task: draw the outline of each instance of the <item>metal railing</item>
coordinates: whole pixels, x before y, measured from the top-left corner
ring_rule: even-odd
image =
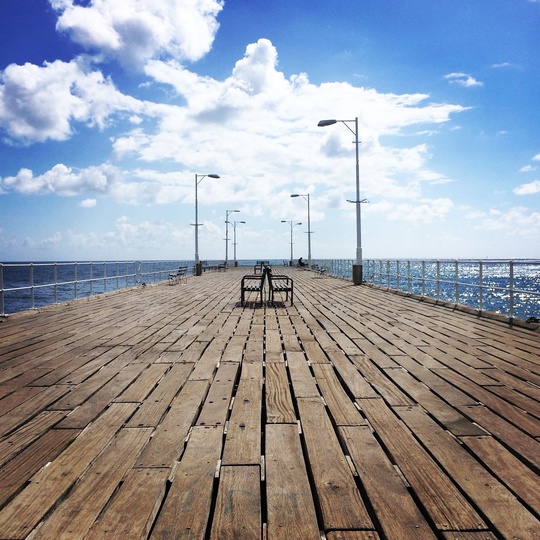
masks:
[[[123,288],[167,280],[170,272],[181,266],[187,266],[190,274],[193,267],[193,261],[105,261],[99,262],[26,263],[0,263],[0,315],[5,316],[6,314],[91,296]]]
[[[365,259],[363,273],[364,281],[382,287],[471,307],[480,311],[489,311],[501,313],[511,318],[540,318],[540,260],[471,260]],[[194,261],[107,261],[101,262],[30,263],[0,263],[0,315],[58,303],[128,287],[167,280],[170,272],[181,266],[186,266],[189,274],[193,273]],[[313,259],[312,263],[325,268],[327,274],[352,280],[353,259]]]
[[[364,261],[364,280],[379,286],[427,297],[442,301],[469,306],[480,311],[490,311],[504,314],[510,318],[538,318],[540,314],[540,260],[404,260],[370,259]]]

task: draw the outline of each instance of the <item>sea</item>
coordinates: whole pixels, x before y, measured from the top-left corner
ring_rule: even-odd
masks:
[[[364,280],[378,286],[464,305],[485,311],[492,311],[514,317],[533,320],[540,319],[540,260],[506,261],[450,260],[443,261],[397,260],[364,260]],[[122,261],[34,262],[10,262],[0,263],[0,315],[2,316],[113,291],[167,280],[170,273],[180,266],[187,266],[189,275],[194,271],[194,260],[172,260],[168,261]],[[354,260],[346,259],[313,259],[312,263],[326,269],[328,274],[347,279],[351,279]],[[272,259],[267,261],[273,266],[289,265],[289,260]],[[239,260],[238,265],[252,268],[257,260]],[[211,266],[224,262],[208,260],[202,263]]]

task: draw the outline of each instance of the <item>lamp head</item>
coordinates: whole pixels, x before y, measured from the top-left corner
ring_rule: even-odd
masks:
[[[291,194],[290,196],[293,198],[301,196],[298,194]]]
[[[211,178],[219,179],[220,177],[219,175],[215,174],[209,174],[207,175],[210,179]]]
[[[243,221],[239,221],[238,223],[246,224],[245,223],[247,222]]]
[[[337,123],[337,120],[333,119],[326,119],[328,120],[323,120],[319,121],[318,126],[319,127],[326,127],[334,124]]]
[[[282,223],[286,223],[289,221],[285,220],[281,220]]]

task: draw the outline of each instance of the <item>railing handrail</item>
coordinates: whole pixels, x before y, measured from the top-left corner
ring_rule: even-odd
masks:
[[[418,282],[422,285],[419,295],[449,302],[448,288],[453,288],[453,300],[455,304],[463,304],[483,311],[487,293],[496,293],[506,297],[497,299],[502,306],[498,309],[489,309],[489,311],[497,311],[506,315],[511,319],[516,317],[516,301],[521,301],[521,312],[537,315],[540,311],[540,260],[536,259],[369,259],[364,262],[364,274],[366,281],[391,289],[404,290],[400,285],[400,279],[407,279],[407,293],[412,293],[412,284]],[[477,301],[471,305],[471,299],[462,302],[463,293],[460,289],[468,288],[477,291]],[[477,268],[477,273],[472,280],[466,281],[461,273],[464,267],[469,271],[473,268]],[[516,275],[516,271],[523,268],[532,269],[537,273],[533,276],[528,275]],[[523,288],[515,281],[526,279],[535,284],[534,288]],[[489,274],[490,269],[504,267],[504,273]],[[435,290],[432,295],[426,292],[430,284],[434,284]],[[406,274],[401,273],[402,263],[406,263]],[[410,267],[416,265],[417,273],[413,274]],[[453,277],[448,277],[451,273],[449,269],[453,264]],[[505,280],[504,286],[494,280]],[[445,266],[446,275],[440,273]],[[429,265],[431,272],[425,273]]]
[[[30,296],[27,309],[36,309],[35,298],[35,292],[49,288],[53,289],[52,300],[46,304],[58,304],[58,289],[64,287],[73,287],[72,297],[67,300],[65,294],[63,301],[77,299],[87,284],[89,288],[83,296],[91,296],[112,290],[154,282],[167,280],[170,272],[182,264],[192,268],[188,261],[155,261],[120,260],[116,261],[50,262],[12,262],[0,263],[0,316],[5,316],[5,293],[16,293],[29,292]],[[10,286],[5,283],[5,269],[29,269],[28,284],[24,285]],[[52,269],[53,275],[48,282],[36,282],[33,270],[48,267]],[[58,278],[58,270],[64,267],[73,269],[73,279]],[[94,291],[96,284],[101,284],[101,290]],[[95,269],[101,269],[99,276],[94,273]],[[83,275],[84,271],[78,273],[82,268],[86,268],[87,274]],[[124,282],[122,287],[120,281]],[[115,281],[112,285],[108,285]]]
[[[409,259],[365,259],[363,275],[365,282],[413,294],[417,283],[420,287],[418,295],[445,301],[452,301],[456,304],[462,303],[481,311],[485,309],[488,294],[496,293],[506,298],[498,300],[504,305],[496,309],[489,305],[487,311],[498,311],[513,319],[521,308],[515,304],[522,302],[524,297],[533,298],[526,309],[537,317],[540,312],[540,259],[429,259],[413,258]],[[34,293],[47,288],[54,288],[54,301],[49,303],[58,303],[58,288],[73,286],[73,298],[78,298],[79,293],[88,285],[87,297],[108,291],[108,283],[116,281],[111,290],[167,280],[169,272],[179,266],[186,266],[193,271],[193,261],[122,260],[118,261],[48,262],[12,262],[0,263],[0,315],[5,316],[4,294],[30,291],[29,309],[35,309]],[[326,268],[328,274],[352,280],[353,259],[313,259],[312,263]],[[22,286],[6,286],[4,271],[13,267],[29,268],[29,284]],[[538,282],[534,288],[520,287],[520,268],[538,266]],[[44,267],[53,267],[52,283],[35,282],[34,271]],[[478,267],[477,281],[466,281],[461,272],[465,266],[469,268],[474,265]],[[462,289],[472,289],[477,291],[474,305],[469,304],[470,298],[463,299]],[[58,271],[71,266],[74,270],[74,279],[59,278]],[[504,272],[493,275],[492,269],[504,267]],[[89,275],[84,275],[84,270],[77,274],[77,269],[88,267]],[[506,280],[504,286],[495,282],[496,278]],[[93,286],[103,283],[102,290],[95,291]],[[103,272],[96,276],[93,270],[101,267]],[[448,290],[453,288],[453,298],[449,298]],[[449,265],[453,265],[453,275],[448,270]],[[126,283],[120,287],[121,279]],[[120,267],[126,269],[120,273]]]

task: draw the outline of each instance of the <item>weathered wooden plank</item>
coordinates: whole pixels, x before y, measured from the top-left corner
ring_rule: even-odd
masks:
[[[119,490],[114,497],[99,520],[93,524],[85,538],[89,540],[110,540],[114,538],[123,538],[133,540],[138,539],[142,540],[147,538],[164,496],[166,487],[166,482],[171,470],[165,468],[157,469],[132,469],[128,471]],[[141,493],[145,494],[141,497]]]
[[[459,439],[477,456],[477,458],[482,462],[511,490],[530,506],[535,511],[540,515],[540,499],[538,491],[539,483],[539,479],[537,474],[497,441],[493,437],[487,436],[481,437],[463,437]]]
[[[193,364],[178,363],[173,365],[165,374],[154,390],[141,405],[135,414],[130,420],[127,425],[129,427],[137,427],[156,426],[166,411],[169,407],[171,402],[183,386],[187,379],[193,368]]]
[[[442,537],[445,540],[496,540],[496,536],[489,531],[475,532],[456,531],[454,532],[443,532]]]
[[[377,532],[371,531],[331,531],[326,534],[327,540],[377,540],[380,538]]]
[[[428,454],[382,400],[364,399],[357,400],[362,410],[380,438],[435,524],[438,530],[478,530],[487,528],[480,516],[457,489],[450,479],[433,460]]]
[[[509,447],[535,467],[540,468],[540,442],[517,428],[506,420],[484,406],[472,406],[460,408],[461,412],[477,423],[490,434]]]
[[[184,442],[191,427],[194,423],[208,389],[208,381],[187,381],[181,392],[173,401],[169,410],[156,429],[152,438],[143,451],[137,462],[137,467],[171,467],[181,454],[184,448]]]
[[[32,418],[18,429],[9,435],[0,440],[0,466],[8,461],[30,444],[40,437],[44,433],[64,418],[65,414],[61,412],[51,411],[45,411]]]
[[[214,512],[210,540],[233,540],[241,538],[247,540],[262,540],[260,466],[221,466],[220,475],[215,512]]]
[[[314,364],[312,368],[314,372],[316,380],[329,411],[336,425],[340,426],[345,425],[365,425],[365,421],[362,417],[359,411],[348,397],[343,387],[335,374],[333,366],[329,364]]]
[[[185,451],[180,462],[175,470],[175,474],[151,535],[151,540],[187,539],[204,538],[209,519],[215,475],[222,448],[223,427],[207,426],[198,426],[193,428]]]
[[[286,538],[295,539],[314,539],[319,537],[318,525],[316,512],[305,462],[303,457],[299,433],[296,424],[268,424],[266,428],[266,445],[265,468],[267,511],[267,540],[274,540]]]
[[[478,385],[460,374],[450,370],[437,370],[437,374],[459,387],[464,391],[472,395],[486,406],[517,426],[524,431],[534,437],[540,437],[540,420],[528,414],[523,410],[500,398],[485,388]]]
[[[344,353],[340,351],[331,351],[328,353],[331,362],[335,367],[339,373],[343,383],[354,398],[374,398],[379,396],[374,389],[360,373],[356,367]]]
[[[30,418],[40,413],[45,409],[48,408],[69,391],[65,386],[52,386],[44,389],[31,399],[27,400],[16,407],[7,414],[0,416],[0,436],[5,435],[23,425]]]
[[[143,402],[145,399],[153,390],[162,378],[169,366],[165,364],[156,363],[148,366],[130,386],[113,400],[116,402]]]
[[[136,379],[145,366],[142,364],[132,364],[123,369],[97,392],[63,420],[58,427],[71,429],[78,428],[83,428],[99,415],[99,413],[106,409],[110,402]]]
[[[308,362],[311,364],[328,364],[329,362],[322,348],[319,343],[313,340],[303,342],[303,346]]]
[[[478,401],[457,388],[428,368],[420,363],[407,356],[400,356],[395,358],[397,362],[409,372],[431,389],[431,390],[453,406],[463,406],[476,405]]]
[[[227,344],[221,358],[221,362],[236,362],[240,363],[242,359],[243,350],[246,342],[246,336],[239,336],[233,335]]]
[[[306,443],[309,466],[311,470],[324,525],[324,529],[375,529],[359,492],[348,464],[324,407],[321,399],[302,398],[297,400],[302,428]],[[331,461],[326,458],[330,455],[334,456]]]
[[[265,369],[265,387],[266,423],[296,423],[297,419],[292,400],[285,363],[267,363]]]
[[[418,407],[412,407],[406,408],[400,407],[395,409],[401,418],[429,450],[448,473],[464,490],[468,496],[496,528],[503,537],[507,538],[540,539],[540,521],[529,512],[508,489],[471,457],[455,439],[433,421]]]
[[[229,406],[232,398],[232,394],[240,364],[231,364],[229,363],[220,365],[211,386],[197,421],[197,425],[201,426],[220,425],[224,425],[228,415]]]
[[[467,435],[484,435],[485,431],[483,430],[437,396],[426,386],[415,379],[403,369],[390,369],[385,371],[390,378],[396,382],[415,402],[421,405],[447,429],[456,436]]]
[[[388,376],[387,370],[384,371],[374,364],[372,360],[363,355],[359,356],[353,355],[350,359],[362,375],[390,405],[410,405],[414,403]]]
[[[435,540],[436,536],[422,514],[390,460],[368,427],[362,426],[344,426],[338,430],[344,441],[379,522],[387,538],[394,540],[425,539]]]
[[[215,374],[218,365],[221,359],[221,356],[226,346],[227,342],[226,336],[219,336],[211,342],[205,350],[198,362],[197,362],[193,371],[190,376],[190,380],[212,380]]]
[[[24,449],[0,469],[0,507],[19,491],[23,489],[27,481],[38,471],[50,461],[54,460],[80,432],[79,430],[62,430],[54,429],[47,432],[42,436]]]
[[[112,439],[109,445],[84,474],[74,488],[55,510],[36,531],[33,536],[35,540],[53,538],[70,540],[74,538],[82,538],[88,531],[117,487],[120,481],[135,460],[136,456],[151,434],[151,428],[141,429],[124,428]],[[76,521],[72,518],[77,515]]]
[[[309,369],[307,362],[303,353],[299,352],[291,352],[287,354],[287,359],[294,396],[297,398],[302,397],[317,397],[320,395],[316,385],[316,381]]]
[[[74,484],[89,465],[103,449],[129,416],[134,412],[135,404],[112,404],[100,418],[80,434],[78,438],[47,467],[43,469],[33,477],[32,482],[0,511],[0,538],[25,538],[45,515],[57,502],[70,486]]]
[[[263,378],[262,373],[262,364],[255,364],[243,363],[238,386],[230,418],[228,422],[222,461],[222,465],[260,465],[261,457],[261,418]]]

